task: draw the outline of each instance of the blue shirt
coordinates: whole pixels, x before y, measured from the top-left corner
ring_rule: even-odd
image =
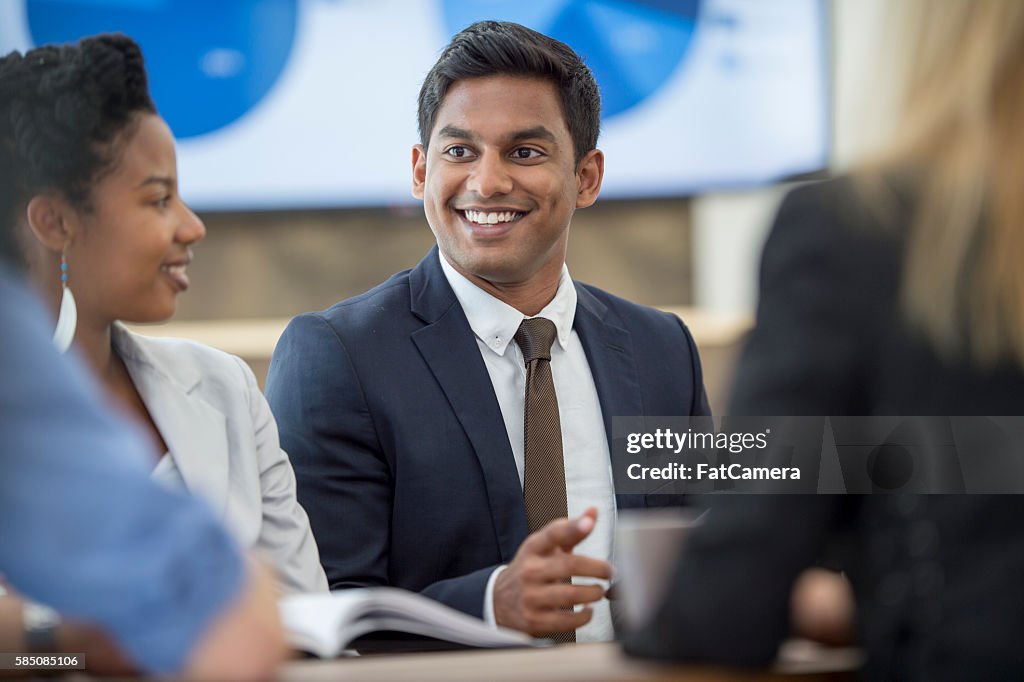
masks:
[[[147,450],[140,435],[106,413],[100,393],[73,359],[58,354],[52,344],[50,326],[38,301],[0,264],[0,571],[17,591],[68,616],[101,625],[147,672],[168,673],[181,670],[203,631],[240,591],[245,572],[244,563],[232,540],[201,502],[170,492],[151,480],[143,457]]]

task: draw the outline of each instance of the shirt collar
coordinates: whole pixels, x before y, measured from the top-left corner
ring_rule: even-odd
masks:
[[[439,251],[438,253],[441,267],[459,302],[475,335],[490,349],[498,355],[503,355],[525,316],[520,312],[477,286],[456,270]],[[574,320],[577,301],[577,293],[567,267],[564,263],[555,297],[536,315],[551,320],[556,326],[557,340],[562,349],[566,349]]]

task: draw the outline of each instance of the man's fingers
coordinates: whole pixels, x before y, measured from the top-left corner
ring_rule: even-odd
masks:
[[[565,560],[568,564],[569,576],[598,578],[604,580],[610,580],[612,577],[613,568],[608,562],[590,557],[575,555],[567,555]]]
[[[534,636],[548,636],[554,633],[574,630],[588,623],[592,617],[592,609],[585,607],[579,611],[550,610],[532,614],[527,620],[527,631]]]
[[[570,607],[580,604],[587,604],[600,600],[604,595],[605,589],[600,585],[574,585],[558,583],[536,588],[524,594],[523,599],[524,605],[530,609],[557,609]]]
[[[571,519],[557,519],[529,536],[521,547],[521,551],[537,554],[548,554],[557,549],[570,550],[587,536],[593,529],[596,522],[596,508],[589,508],[584,514],[577,518]]]
[[[531,583],[549,583],[558,582],[575,576],[609,580],[613,569],[607,562],[598,559],[559,552],[558,554],[545,556],[530,556],[525,558],[521,569],[524,582]]]

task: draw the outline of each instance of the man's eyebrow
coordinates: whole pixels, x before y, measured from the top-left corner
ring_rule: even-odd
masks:
[[[557,142],[555,135],[543,125],[540,125],[514,132],[509,134],[506,138],[509,142],[514,142],[532,139],[541,139],[553,143]],[[439,130],[438,136],[444,138],[450,138],[476,140],[477,136],[473,133],[467,130],[451,125],[447,125]]]
[[[476,136],[469,131],[451,125],[447,125],[439,130],[438,135],[440,137],[468,139],[475,139]]]
[[[513,142],[531,139],[541,139],[553,143],[557,142],[554,134],[543,125],[539,125],[534,127],[514,132],[508,136],[509,141]]]

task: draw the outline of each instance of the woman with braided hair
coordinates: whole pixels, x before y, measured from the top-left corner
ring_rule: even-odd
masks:
[[[205,227],[178,195],[174,137],[150,98],[142,52],[129,37],[113,34],[88,38],[72,45],[39,47],[24,54],[12,53],[0,60],[0,225],[20,246],[28,276],[59,319],[54,340],[61,349],[72,346],[90,366],[113,406],[133,418],[151,438],[154,478],[207,500],[242,547],[257,549],[275,569],[285,592],[326,591],[326,583],[306,514],[296,500],[294,475],[286,454],[280,449],[276,425],[251,371],[241,359],[190,341],[141,337],[127,330],[120,322],[156,322],[168,319],[175,311],[177,296],[190,287],[186,269],[192,258],[192,246],[204,237]]]

